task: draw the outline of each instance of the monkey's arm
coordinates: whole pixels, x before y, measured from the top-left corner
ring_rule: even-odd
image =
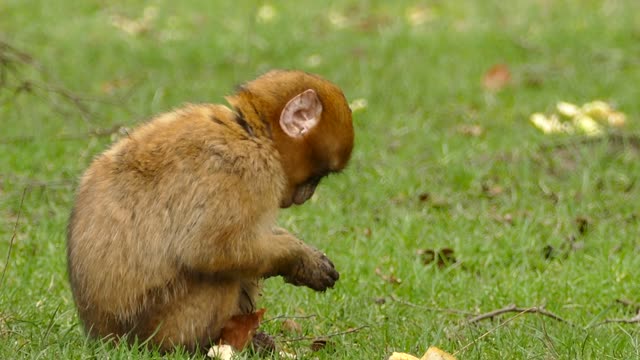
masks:
[[[209,243],[210,247],[206,250],[196,246],[183,246],[178,258],[185,268],[212,275],[217,275],[226,277],[257,278],[265,278],[275,276],[283,276],[286,282],[299,286],[303,285],[318,291],[323,291],[333,286],[339,277],[333,263],[321,252],[300,240],[282,228],[276,228],[265,233],[252,235],[248,234],[240,234],[236,236],[214,237],[196,243]]]
[[[268,241],[272,241],[276,238],[281,238],[290,243],[294,243],[301,248],[301,254],[283,258],[283,263],[278,266],[274,267],[275,272],[264,274],[264,277],[275,276],[279,275],[283,276],[286,282],[299,286],[303,285],[319,291],[323,291],[328,287],[333,287],[334,283],[339,279],[339,275],[330,259],[322,252],[306,244],[291,234],[285,229],[278,227],[274,227],[273,232]]]

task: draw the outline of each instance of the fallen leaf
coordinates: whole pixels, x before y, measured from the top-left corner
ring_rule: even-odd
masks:
[[[321,350],[327,347],[330,343],[328,340],[319,338],[312,341],[312,342],[310,345],[310,349],[314,352],[316,352]]]
[[[396,285],[401,283],[402,281],[401,279],[396,277],[393,273],[393,269],[391,269],[391,274],[384,274],[381,269],[378,266],[375,270],[375,274],[388,283]]]
[[[386,303],[386,298],[382,297],[377,297],[379,298],[375,298],[374,301],[377,305],[382,305]]]
[[[499,91],[511,83],[511,73],[508,66],[505,64],[496,64],[489,69],[483,76],[482,84],[485,89],[491,91]]]
[[[292,319],[286,319],[282,322],[281,327],[282,331],[286,333],[290,333],[301,334],[302,332],[302,328],[297,322]]]
[[[247,344],[251,341],[262,319],[266,309],[260,309],[253,313],[237,315],[228,320],[221,332],[220,343],[230,345],[237,350],[241,350],[245,348]]]
[[[491,185],[487,183],[483,183],[481,186],[482,191],[486,196],[491,197],[495,197],[500,195],[504,193],[504,189],[502,186],[498,185]]]
[[[484,133],[484,129],[479,125],[475,124],[464,124],[466,125],[461,125],[456,128],[457,132],[463,135],[474,137],[478,137],[482,135]]]
[[[554,247],[552,245],[548,244],[543,247],[542,253],[545,260],[549,260],[555,257],[554,251]]]
[[[582,235],[584,235],[588,230],[591,222],[590,218],[589,218],[585,216],[580,216],[576,217],[575,221],[578,227],[578,232]]]
[[[443,248],[437,251],[430,249],[418,249],[417,253],[422,259],[423,265],[429,265],[435,261],[438,268],[443,268],[456,262],[455,254],[453,249],[447,248]]]

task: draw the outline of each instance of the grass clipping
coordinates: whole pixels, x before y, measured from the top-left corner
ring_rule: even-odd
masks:
[[[410,354],[394,352],[387,360],[457,360],[454,356],[436,347],[433,346],[428,348],[427,352],[421,357],[423,358],[418,358]]]

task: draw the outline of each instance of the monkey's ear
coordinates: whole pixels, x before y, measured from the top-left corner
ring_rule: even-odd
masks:
[[[296,138],[302,137],[318,123],[323,109],[316,92],[312,89],[308,89],[291,99],[285,106],[280,116],[280,126],[285,133],[291,137]]]

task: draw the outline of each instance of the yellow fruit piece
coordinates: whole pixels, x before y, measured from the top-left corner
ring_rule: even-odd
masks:
[[[564,116],[570,118],[576,116],[581,112],[580,108],[576,105],[571,103],[565,102],[559,102],[555,105],[559,113]]]
[[[611,113],[607,116],[607,121],[610,126],[617,127],[621,127],[625,125],[626,121],[626,116],[624,113],[615,111]]]
[[[427,351],[424,355],[420,360],[456,360],[456,358],[452,355],[436,347],[432,346],[433,347],[429,347]]]
[[[585,115],[581,115],[574,118],[574,122],[575,126],[589,136],[593,136],[598,135],[602,133],[602,129],[600,125],[592,118]]]
[[[586,115],[593,118],[600,120],[601,119],[606,119],[613,110],[609,104],[603,101],[596,100],[588,103],[585,103],[582,107],[582,112]]]
[[[234,357],[235,353],[233,349],[230,345],[215,345],[210,348],[208,353],[207,356],[214,359],[223,360],[230,360]]]
[[[404,353],[393,352],[391,356],[390,356],[388,360],[420,360],[420,359],[410,354]]]

